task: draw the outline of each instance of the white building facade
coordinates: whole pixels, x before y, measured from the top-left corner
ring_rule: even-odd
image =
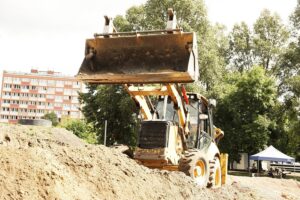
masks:
[[[0,122],[17,123],[18,119],[41,119],[46,113],[55,112],[59,119],[65,116],[72,118],[81,118],[82,115],[79,109],[80,105],[78,98],[78,92],[82,92],[83,88],[83,84],[74,77],[69,76],[65,76],[57,72],[51,71],[40,71],[32,69],[30,73],[22,73],[3,71],[0,105]]]

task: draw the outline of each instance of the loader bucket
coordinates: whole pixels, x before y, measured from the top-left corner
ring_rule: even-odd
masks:
[[[140,83],[183,83],[194,82],[198,77],[197,43],[195,33],[188,33],[179,32],[175,33],[143,34],[125,35],[116,35],[108,37],[96,37],[93,39],[87,39],[86,44],[85,57],[78,73],[77,78],[83,81],[91,83],[111,84]]]

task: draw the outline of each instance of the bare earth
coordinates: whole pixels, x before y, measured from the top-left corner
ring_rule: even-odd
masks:
[[[44,128],[31,126],[11,125],[0,124],[0,199],[67,199],[126,199],[130,200],[151,199],[270,199],[300,199],[300,183],[294,180],[276,179],[261,177],[245,177],[229,176],[228,184],[218,189],[201,189],[194,185],[191,179],[180,172],[173,172],[154,170],[149,169],[140,165],[117,150],[98,145],[88,145],[66,130],[57,128]]]

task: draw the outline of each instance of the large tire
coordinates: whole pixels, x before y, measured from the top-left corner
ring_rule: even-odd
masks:
[[[209,177],[209,167],[208,162],[204,155],[200,153],[198,149],[193,149],[187,151],[182,159],[180,159],[179,164],[179,171],[183,172],[187,175],[193,178],[194,181],[198,186],[203,187],[207,186],[208,181]]]
[[[207,184],[207,188],[208,187],[216,188],[221,187],[221,166],[220,161],[218,157],[215,157],[212,161],[208,162],[210,163],[210,172],[209,179]]]

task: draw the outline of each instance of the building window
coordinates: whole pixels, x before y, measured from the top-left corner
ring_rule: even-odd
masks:
[[[64,81],[56,81],[56,87],[63,87],[64,85]]]
[[[39,80],[39,85],[42,86],[46,86],[47,84],[47,80]],[[49,82],[48,80],[48,84],[49,86]],[[54,85],[54,84],[55,83],[51,84]]]
[[[46,98],[49,99],[53,99],[54,97],[54,95],[47,95]]]
[[[22,78],[22,82],[29,82],[29,79],[27,78]]]
[[[55,88],[53,88],[49,87],[47,90],[47,94],[54,94],[55,92]]]
[[[63,108],[66,110],[70,110],[70,105],[68,104],[63,104]]]
[[[38,80],[36,79],[31,79],[30,82],[32,85],[38,85]]]
[[[63,88],[56,88],[56,92],[63,92]]]
[[[11,85],[9,84],[4,84],[4,88],[11,88]]]
[[[65,81],[65,85],[72,85],[72,82],[70,81]]]
[[[47,84],[48,82],[48,86],[55,86],[55,81],[53,80],[48,80]]]
[[[20,78],[14,78],[12,79],[13,83],[18,82],[20,82]]]
[[[16,89],[20,89],[22,87],[19,85],[13,85],[13,88]]]
[[[64,92],[65,95],[71,95],[72,94],[72,90],[70,89],[65,89]]]
[[[11,84],[12,80],[12,77],[4,77],[4,82],[10,82]]]
[[[27,89],[28,90],[30,88],[29,85],[23,85],[22,84],[21,89]]]
[[[78,96],[78,90],[73,90],[72,93],[73,96]]]
[[[63,105],[60,103],[55,103],[54,106],[57,107],[61,107]]]

